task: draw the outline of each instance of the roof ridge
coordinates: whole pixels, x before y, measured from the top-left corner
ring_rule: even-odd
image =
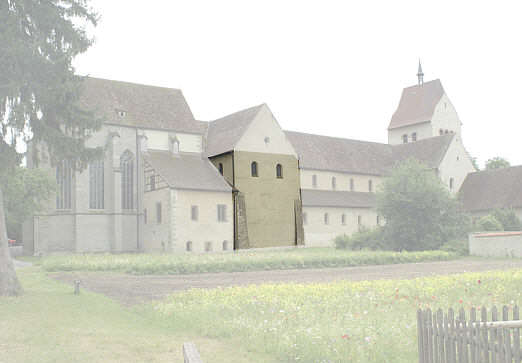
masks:
[[[257,108],[259,108],[259,109],[263,106],[267,104],[265,103],[263,103],[258,105],[249,107],[232,113],[219,118],[211,121],[208,121],[209,124],[228,118],[232,116],[237,115],[241,113],[253,110]],[[258,113],[254,114],[257,115],[257,114]]]
[[[362,143],[375,144],[377,145],[392,146],[386,143],[381,143],[373,141],[369,141],[354,139],[340,137],[324,135],[303,132],[288,130],[283,130],[283,132],[288,133],[300,134],[304,135],[308,135],[327,138],[336,139],[345,141],[349,141]]]
[[[89,79],[98,81],[111,82],[130,85],[146,87],[157,88],[161,89],[178,91],[182,93],[183,93],[181,89],[180,88],[176,88],[146,84],[133,82],[125,81],[110,79],[105,78],[93,77],[86,75],[88,76],[79,76],[83,79]]]

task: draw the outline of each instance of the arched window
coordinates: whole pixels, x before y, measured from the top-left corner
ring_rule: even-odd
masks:
[[[332,185],[332,189],[335,190],[336,188],[336,177],[332,177],[332,182],[331,180]]]
[[[312,185],[315,189],[317,186],[317,175],[312,175]]]
[[[104,160],[98,160],[89,164],[89,209],[104,209]]]
[[[326,213],[324,215],[324,224],[327,225],[329,224],[329,215],[330,214]]]
[[[193,242],[190,241],[186,242],[186,250],[187,252],[191,252],[193,249],[192,243]]]
[[[454,186],[454,179],[452,178],[450,178],[449,182],[449,186],[450,190],[453,190]]]
[[[57,192],[56,205],[56,209],[72,209],[72,176],[73,174],[70,162],[65,160],[57,164],[56,171]]]
[[[205,242],[205,252],[211,252],[213,250],[212,246],[212,242],[208,241],[209,242]]]
[[[380,223],[380,217],[378,214],[376,217],[376,223],[379,227]]]
[[[445,133],[446,134],[450,133],[449,132],[446,128]]]
[[[226,241],[223,241],[222,246],[223,251],[227,251],[228,249],[228,241],[224,240]]]
[[[412,142],[418,141],[417,140],[417,134],[418,133],[414,132],[411,137],[412,137]]]
[[[350,191],[354,191],[354,180],[352,177],[350,180]]]
[[[178,154],[179,152],[179,147],[180,143],[177,137],[170,137],[169,140],[169,147],[171,152],[175,154]]]
[[[408,143],[408,135],[406,134],[405,133],[402,137],[403,144],[404,143]]]
[[[222,163],[219,163],[219,167],[218,168],[221,175],[225,174],[224,173],[223,163],[222,165]]]
[[[254,177],[258,177],[258,165],[256,161],[255,161],[251,163],[251,176]]]
[[[276,167],[276,174],[277,178],[283,178],[283,168],[281,164],[277,164]]]
[[[121,179],[121,205],[122,209],[130,210],[129,209],[134,209],[134,156],[131,152],[127,150],[122,155],[120,159]]]
[[[368,188],[369,192],[373,192],[373,184],[372,180],[369,180],[368,183]]]
[[[439,135],[443,135],[444,133],[443,129],[440,129],[439,131]]]
[[[342,225],[346,225],[346,215],[344,214],[342,214],[341,221]]]

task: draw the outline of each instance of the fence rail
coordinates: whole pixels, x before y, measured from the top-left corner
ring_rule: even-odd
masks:
[[[518,306],[511,307],[503,306],[500,317],[497,307],[492,307],[489,315],[486,308],[479,309],[480,319],[477,314],[477,310],[473,308],[467,317],[464,309],[460,309],[456,317],[454,309],[449,309],[446,314],[440,309],[433,313],[430,309],[417,311],[419,363],[522,363],[521,336],[522,321],[520,319]]]

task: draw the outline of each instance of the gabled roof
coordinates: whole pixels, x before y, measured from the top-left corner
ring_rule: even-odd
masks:
[[[389,130],[402,127],[430,121],[434,113],[436,106],[444,94],[444,90],[439,79],[409,87],[403,89],[402,95],[397,109],[393,115],[388,128]]]
[[[453,134],[443,134],[445,135],[423,139],[415,142],[403,144],[395,145],[392,146],[393,159],[393,163],[401,162],[409,158],[414,158],[423,163],[430,168],[438,168],[442,161],[453,139],[457,135]]]
[[[303,189],[301,192],[303,206],[312,207],[341,207],[364,208],[372,208],[376,206],[375,193],[361,192],[339,191],[318,190],[312,189]]]
[[[96,115],[103,118],[106,123],[135,127],[170,130],[182,132],[201,134],[203,130],[200,124],[195,121],[192,113],[181,91],[177,89],[158,87],[89,77],[85,77],[79,103],[81,107],[94,111]],[[120,110],[124,112],[124,116],[119,115]]]
[[[171,188],[179,189],[200,190],[208,191],[231,192],[232,188],[219,173],[207,158],[199,154],[180,153],[179,155],[174,155],[170,152],[166,151],[149,151],[143,154],[145,160],[165,181]]]
[[[207,140],[206,155],[210,157],[234,150],[234,148],[247,129],[250,124],[258,114],[262,107],[267,107],[264,104],[246,109],[229,115],[217,120],[208,123]]]
[[[420,140],[415,142],[393,146],[386,144],[346,139],[324,136],[284,131],[298,154],[300,162],[300,168],[305,169],[333,171],[345,173],[376,175],[388,175],[395,164],[408,158],[414,158],[432,168],[438,168],[456,134],[448,134]]]
[[[459,196],[466,211],[485,211],[500,208],[522,208],[522,166],[516,166],[512,167],[481,171],[468,174],[459,191]]]
[[[299,156],[300,163],[300,167],[304,169],[335,171],[349,173],[380,175],[386,171],[386,166],[390,164],[392,155],[392,151],[390,146],[386,144],[377,143],[346,139],[302,133],[288,131],[284,131]]]

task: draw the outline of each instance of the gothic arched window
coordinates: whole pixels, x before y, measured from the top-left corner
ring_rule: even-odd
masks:
[[[57,164],[56,170],[57,192],[56,205],[56,209],[72,209],[72,176],[73,174],[70,162],[65,160]]]
[[[134,208],[134,156],[131,152],[127,150],[122,155],[120,159],[121,179],[121,205],[122,209],[128,210]]]

